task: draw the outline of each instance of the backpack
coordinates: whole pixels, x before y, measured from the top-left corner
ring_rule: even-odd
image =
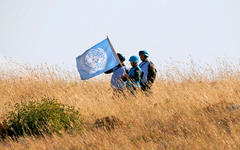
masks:
[[[154,82],[156,78],[157,70],[154,66],[154,69],[153,70],[150,66],[151,65],[155,66],[154,65],[150,60],[150,62],[148,69],[147,82],[155,83]]]

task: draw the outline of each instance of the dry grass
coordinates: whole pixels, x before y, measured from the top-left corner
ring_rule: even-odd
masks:
[[[80,81],[77,72],[66,72],[57,67],[49,67],[46,65],[31,67],[12,62],[4,64],[5,69],[0,72],[0,114],[3,119],[7,111],[11,110],[13,105],[17,102],[41,99],[43,97],[55,97],[62,103],[76,106],[80,110],[85,128],[82,134],[73,135],[65,133],[61,136],[31,137],[20,138],[16,141],[10,139],[0,142],[0,149],[54,149],[58,150],[67,149],[142,149],[240,149],[240,110],[238,106],[240,103],[240,76],[238,72],[238,67],[224,62],[219,63],[219,67],[214,69],[210,67],[203,67],[193,64],[184,64],[188,67],[179,69],[178,65],[172,64],[165,68],[165,72],[159,72],[159,77],[153,87],[153,96],[147,97],[140,93],[134,97],[112,99],[112,93],[108,78],[104,79],[85,81],[87,82]],[[102,128],[94,128],[94,124],[96,120],[108,116],[114,116],[119,123],[109,130]]]

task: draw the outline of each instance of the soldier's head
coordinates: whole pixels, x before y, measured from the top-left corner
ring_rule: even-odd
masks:
[[[129,60],[132,66],[136,66],[138,64],[139,60],[137,56],[131,56]]]
[[[148,52],[146,50],[143,50],[139,51],[139,56],[142,61],[145,61],[149,56]]]
[[[117,55],[119,59],[121,62],[122,64],[125,60],[125,58],[122,54],[118,53],[117,54]]]

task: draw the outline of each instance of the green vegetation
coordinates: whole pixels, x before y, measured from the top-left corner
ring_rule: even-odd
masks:
[[[14,137],[22,136],[27,135],[35,136],[39,135],[48,134],[50,135],[54,133],[61,134],[61,131],[80,131],[82,123],[80,117],[79,112],[72,107],[59,103],[56,99],[52,98],[44,98],[40,101],[30,101],[26,103],[16,103],[14,110],[10,111],[7,115],[3,122],[4,132],[1,133],[4,138],[6,135]]]

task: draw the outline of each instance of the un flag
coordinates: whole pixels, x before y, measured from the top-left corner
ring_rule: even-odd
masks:
[[[106,38],[106,39],[87,50],[81,55],[76,58],[76,60],[78,71],[82,80],[86,80],[90,78],[94,77],[106,71],[111,69],[119,64],[119,62],[115,52],[108,38]]]

